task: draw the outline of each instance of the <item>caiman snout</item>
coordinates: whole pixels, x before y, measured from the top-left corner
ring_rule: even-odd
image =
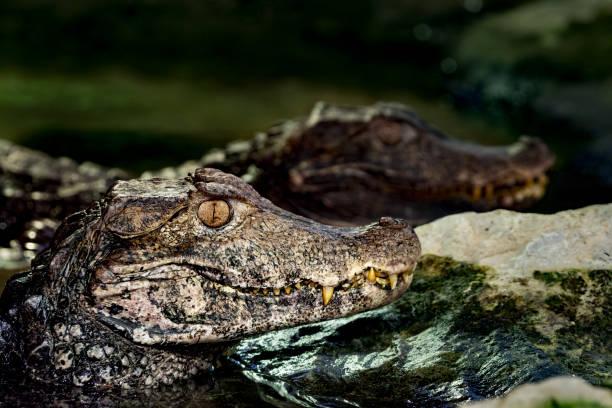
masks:
[[[420,245],[417,237],[407,220],[397,218],[383,217],[376,223],[372,224],[356,237],[360,244],[360,252],[358,256],[362,261],[365,268],[373,268],[378,271],[382,271],[387,275],[401,275],[405,273],[412,274],[416,261],[420,254]]]
[[[519,141],[510,146],[510,153],[512,157],[512,162],[515,166],[519,166],[529,172],[528,176],[533,177],[548,170],[554,163],[554,156],[548,147],[544,142],[537,138],[526,136],[522,136]]]

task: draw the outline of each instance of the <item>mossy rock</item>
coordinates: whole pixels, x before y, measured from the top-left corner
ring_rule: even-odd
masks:
[[[398,301],[381,309],[343,319],[270,333],[240,342],[229,354],[229,358],[240,365],[248,378],[267,386],[295,404],[332,404],[336,406],[371,405],[436,407],[454,405],[464,401],[500,395],[520,384],[565,374],[581,376],[596,384],[610,382],[611,355],[610,310],[612,271],[602,270],[534,271],[532,279],[525,282],[525,293],[506,293],[488,283],[495,270],[442,257],[424,256],[419,263],[412,286]],[[533,287],[546,292],[546,297],[534,296]]]

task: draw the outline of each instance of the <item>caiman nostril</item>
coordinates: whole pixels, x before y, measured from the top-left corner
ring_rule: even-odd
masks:
[[[381,217],[378,222],[380,226],[391,228],[401,229],[403,228],[410,227],[410,225],[407,220],[397,218],[387,217]]]

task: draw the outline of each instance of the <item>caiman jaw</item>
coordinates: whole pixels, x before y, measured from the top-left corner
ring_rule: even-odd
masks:
[[[374,284],[381,289],[392,290],[396,289],[398,281],[398,277],[401,277],[402,281],[409,285],[412,279],[413,271],[409,269],[399,273],[391,273],[372,267],[367,267],[349,279],[345,280],[336,286],[325,286],[311,280],[302,280],[292,285],[280,288],[276,287],[252,288],[233,288],[240,292],[248,295],[271,296],[288,296],[295,290],[299,291],[309,288],[321,291],[323,306],[327,306],[336,291],[342,291],[347,292],[353,289],[361,287],[366,284]]]
[[[535,177],[530,177],[523,179],[510,179],[483,185],[463,185],[453,188],[442,188],[429,191],[425,194],[428,198],[441,199],[453,197],[457,197],[475,203],[490,203],[508,208],[523,201],[540,199],[544,194],[548,181],[546,174],[542,174]]]
[[[413,186],[407,185],[401,173],[387,170],[381,167],[350,164],[351,165],[337,165],[332,168],[302,171],[294,171],[291,175],[292,189],[301,193],[316,194],[322,194],[332,191],[336,187],[327,185],[325,181],[331,174],[341,174],[352,183],[359,186],[363,184],[373,189],[379,189],[383,192],[395,192],[395,194],[404,194],[412,200],[437,201],[447,201],[459,200],[470,203],[476,206],[514,208],[538,200],[544,195],[548,182],[548,177],[544,171],[523,176],[517,175],[498,179],[494,181],[467,181],[447,180],[445,184],[435,183],[430,186]]]

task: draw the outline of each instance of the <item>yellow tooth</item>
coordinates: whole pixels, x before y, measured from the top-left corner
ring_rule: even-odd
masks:
[[[329,286],[323,286],[322,289],[323,303],[325,307],[328,304],[332,297],[334,292],[334,288]]]
[[[403,272],[405,273],[402,273],[402,279],[405,283],[408,282],[411,276],[411,274],[407,272]]]
[[[397,279],[397,274],[389,274],[389,277],[388,277],[390,284],[391,289],[394,289],[396,286],[398,278]]]
[[[277,288],[273,289],[273,291],[274,295],[279,296],[280,294],[280,289]]]
[[[478,186],[474,186],[472,192],[472,200],[475,201],[479,201],[481,197],[481,193],[482,191],[480,187]]]
[[[266,289],[263,290],[263,295],[267,295],[268,294],[268,290]]]
[[[302,287],[300,283],[298,283],[295,285],[296,289],[301,290]]]
[[[284,290],[287,295],[289,295],[291,292],[291,288],[289,287],[285,287]]]
[[[252,293],[254,294],[258,294],[259,290],[257,289],[253,289]]]
[[[529,187],[533,185],[533,180],[532,178],[528,178],[525,183],[526,187]]]
[[[494,189],[493,185],[487,185],[485,188],[485,198],[488,198],[486,199],[493,197]]]
[[[376,282],[376,275],[374,270],[375,269],[371,267],[368,272],[367,276],[367,280],[373,283]]]

